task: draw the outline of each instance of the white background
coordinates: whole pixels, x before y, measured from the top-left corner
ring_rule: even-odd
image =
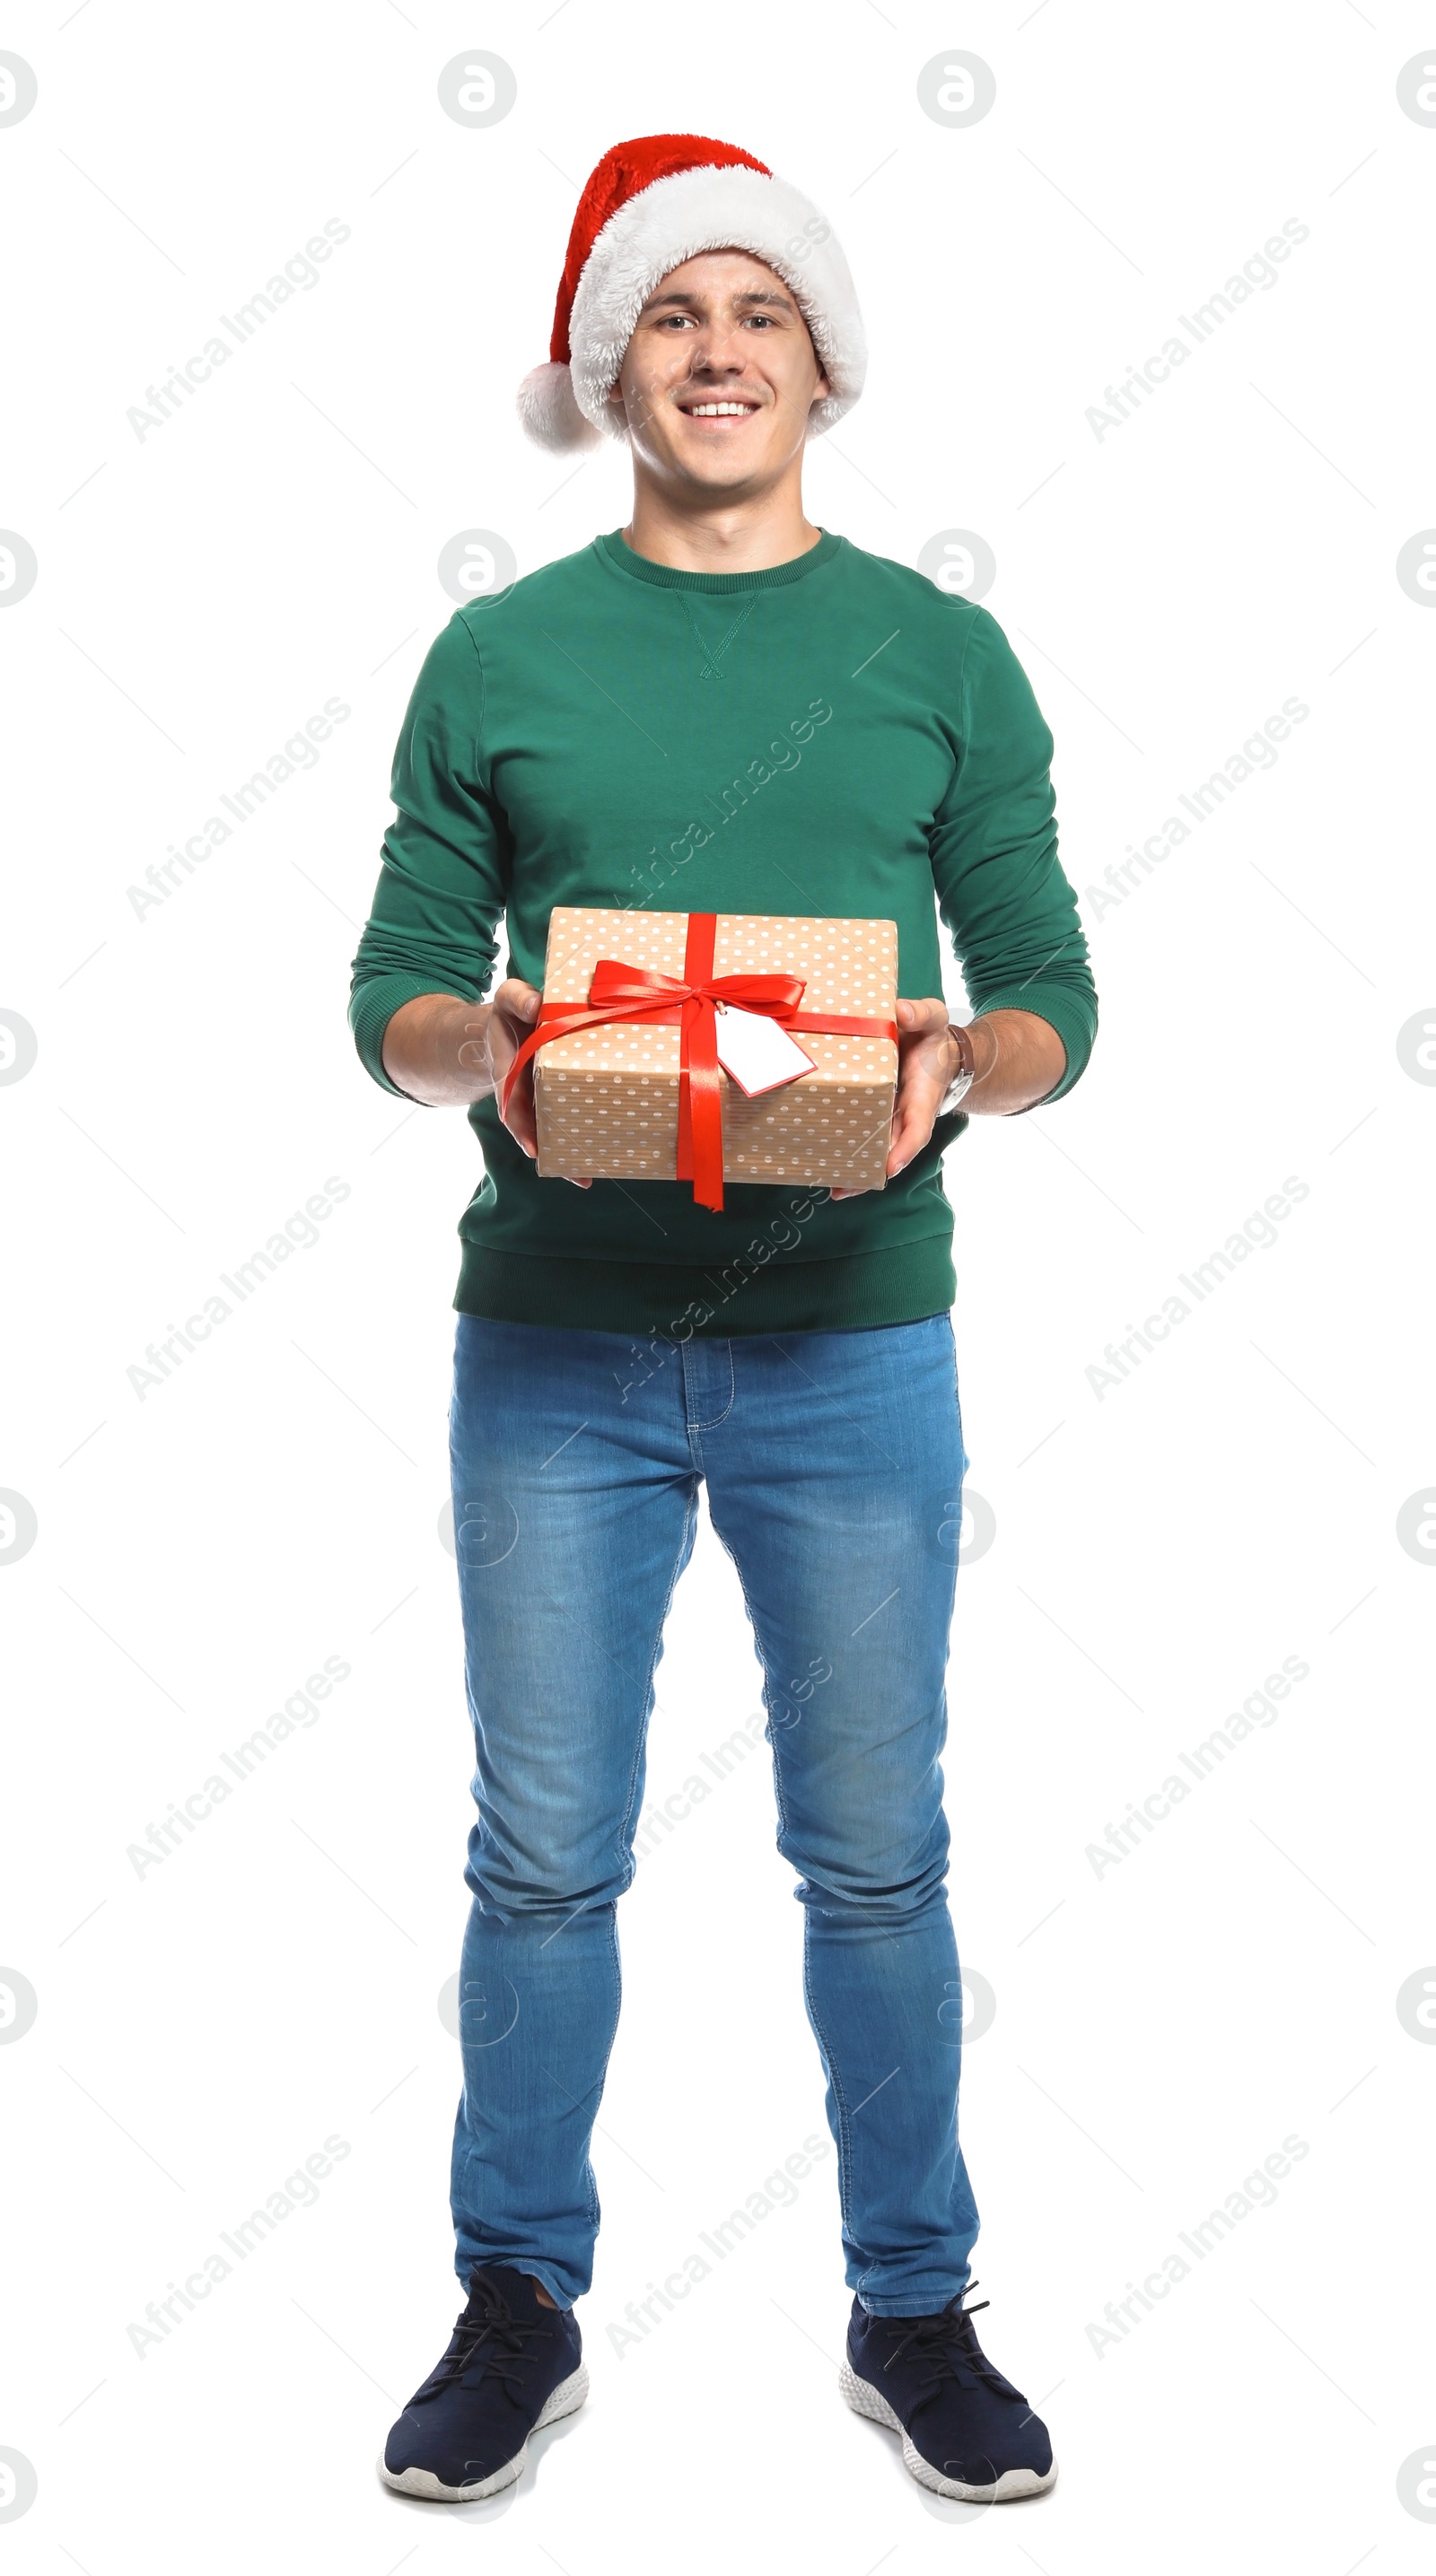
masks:
[[[1397,550],[1431,521],[1429,242],[1435,135],[1396,100],[1431,13],[1388,1],[986,6],[452,7],[433,0],[221,10],[65,0],[10,11],[2,41],[35,68],[37,105],[0,135],[10,395],[1,520],[34,548],[39,578],[2,616],[13,913],[0,1006],[37,1033],[35,1068],[5,1089],[9,1383],[0,1477],[39,1521],[0,1573],[12,1643],[1,1957],[38,1995],[35,2026],[0,2053],[9,2141],[0,2444],[34,2464],[39,2494],[3,2537],[17,2569],[502,2567],[933,2569],[973,2553],[994,2570],[1426,2567],[1434,2534],[1397,2496],[1401,2464],[1436,2447],[1423,2344],[1433,2050],[1397,1990],[1436,1956],[1429,1857],[1429,1558],[1398,1543],[1397,1514],[1436,1470],[1429,1408],[1431,1068],[1397,1032],[1436,1015],[1423,766],[1436,621],[1396,580]],[[832,2161],[635,2351],[605,2330],[823,2120],[798,1980],[800,1923],[755,1761],[645,1865],[622,1910],[627,2005],[596,2146],[605,2222],[585,2327],[594,2395],[499,2502],[445,2513],[388,2495],[372,2461],[456,2310],[445,2186],[458,2057],[436,2003],[457,1962],[470,1766],[453,1566],[439,1541],[457,1221],[476,1163],[462,1119],[405,1109],[364,1080],[344,1027],[348,968],[374,877],[392,745],[424,646],[450,613],[435,560],[456,531],[494,529],[529,571],[626,515],[622,451],[571,468],[522,444],[511,403],[546,336],[577,185],[618,137],[685,126],[739,141],[806,186],[838,226],[868,315],[872,389],[809,462],[810,515],[908,564],[943,529],[978,531],[997,557],[989,596],[1053,724],[1064,864],[1082,896],[1103,1013],[1091,1071],[1053,1110],[974,1127],[952,1156],[964,1430],[996,1536],[959,1576],[949,1783],[959,1944],[997,1999],[963,2074],[986,2345],[1050,2418],[1063,2475],[1040,2504],[970,2514],[923,2495],[835,2390],[845,2313]],[[650,1756],[661,1794],[758,1704],[736,1588],[707,1533],[674,1609]],[[331,1655],[352,1675],[241,1791],[141,1880],[125,1851]],[[139,440],[125,414],[333,216],[352,237],[173,420]],[[142,918],[126,893],[332,696],[353,710],[312,767]],[[332,2133],[351,2151],[303,2210],[141,2359],[125,2331]],[[1291,1655],[1310,1676],[1147,1841],[1099,1878],[1085,1850]],[[351,1193],[284,1268],[142,1401],[126,1372],[333,1174]],[[1310,238],[1123,427],[1097,439],[1086,411],[1294,216]],[[1163,1345],[1099,1397],[1085,1372],[1293,1174],[1310,1193]],[[1277,2195],[1100,2354],[1086,2332],[1290,2134],[1310,2148]],[[1310,715],[1184,846],[1108,910],[1086,892],[1292,696]],[[475,43],[513,66],[513,113],[474,131],[440,111],[439,71]],[[965,131],[923,113],[918,73],[955,44],[992,66],[997,104]]]

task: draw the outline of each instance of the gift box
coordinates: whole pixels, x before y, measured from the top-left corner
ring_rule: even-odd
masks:
[[[644,912],[556,906],[550,919],[541,1022],[522,1051],[533,1056],[540,1173],[580,1178],[691,1179],[699,1202],[721,1208],[723,1181],[859,1189],[883,1186],[896,1078],[897,925],[886,920]],[[789,1069],[771,1080],[777,1058]],[[740,1079],[723,1068],[730,1055]]]

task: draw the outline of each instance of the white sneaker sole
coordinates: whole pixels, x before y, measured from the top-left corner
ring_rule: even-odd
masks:
[[[528,2449],[528,2439],[511,2459],[485,2479],[456,2486],[443,2483],[434,2472],[417,2466],[391,2473],[380,2456],[377,2469],[382,2480],[394,2491],[435,2501],[468,2502],[488,2498],[518,2480],[524,2466]],[[534,2432],[579,2409],[590,2391],[587,2369],[582,2366],[552,2391],[533,2428]]]
[[[1046,2474],[1027,2468],[1006,2469],[994,2483],[983,2485],[969,2484],[947,2477],[931,2465],[916,2449],[891,2406],[874,2386],[858,2377],[846,2360],[840,2369],[840,2388],[845,2401],[855,2412],[900,2434],[904,2464],[912,2476],[930,2491],[947,2498],[970,2503],[998,2503],[1043,2493],[1056,2482],[1056,2462]]]

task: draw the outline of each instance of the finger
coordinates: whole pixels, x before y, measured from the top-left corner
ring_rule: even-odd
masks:
[[[514,977],[502,982],[495,995],[488,1036],[488,1051],[500,1103],[508,1071],[540,1008],[542,996],[533,987]],[[530,1159],[536,1159],[538,1143],[534,1099],[532,1060],[525,1067],[509,1099],[506,1110],[501,1104],[500,1113],[507,1128]]]
[[[503,1122],[523,1151],[532,1159],[536,1159],[538,1143],[533,1088],[533,1070],[531,1062],[523,1071],[510,1097],[506,1111],[501,1111]]]
[[[902,1087],[895,1109],[891,1142],[886,1167],[888,1176],[893,1177],[906,1166],[930,1139],[942,1095],[941,1086],[928,1075],[914,1073]]]
[[[897,1026],[904,1035],[925,1034],[945,1030],[948,1024],[948,1006],[942,998],[923,998],[919,999],[899,998],[896,1007]]]
[[[904,1119],[895,1131],[885,1166],[887,1177],[894,1177],[907,1166],[929,1141],[935,1119],[914,1114]]]
[[[947,1087],[944,1067],[933,1062],[930,1051],[910,1055],[901,1070],[894,1097],[893,1120],[895,1129],[916,1113],[933,1119]]]
[[[469,1037],[460,1051],[460,1063],[478,1064],[486,1053],[496,1084],[501,1087],[515,1054],[527,1036],[541,1006],[542,995],[518,979],[505,979],[494,995],[484,1036]]]

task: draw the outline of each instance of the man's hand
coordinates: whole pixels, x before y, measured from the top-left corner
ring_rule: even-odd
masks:
[[[533,1026],[542,995],[523,980],[509,977],[498,988],[491,1002],[475,1004],[442,994],[420,996],[399,1008],[386,1025],[382,1050],[385,1072],[404,1094],[427,1106],[467,1105],[500,1091],[514,1057]],[[537,1158],[532,1058],[514,1088],[505,1123],[526,1156]]]
[[[1046,1097],[1066,1069],[1066,1050],[1056,1030],[1036,1013],[1000,1008],[965,1025],[976,1062],[976,1073],[959,1106],[967,1113],[1010,1114]],[[895,1178],[928,1143],[945,1093],[961,1068],[961,1053],[951,1033],[948,1005],[940,999],[900,999],[896,1005],[899,1059],[886,1177]],[[833,1201],[861,1193],[847,1190],[832,1190]]]
[[[492,1001],[478,1004],[440,993],[418,996],[393,1013],[385,1029],[382,1052],[385,1071],[398,1088],[414,1100],[430,1106],[470,1105],[496,1090],[538,1011],[541,995],[518,978],[502,982]],[[534,1151],[531,1082],[519,1086],[528,1096],[528,1130],[518,1138],[530,1154]]]
[[[542,995],[519,978],[502,982],[490,1003],[476,1005],[448,995],[423,995],[402,1006],[388,1022],[382,1047],[385,1071],[404,1094],[426,1105],[469,1105],[500,1090],[509,1067],[536,1019]],[[1055,1029],[1039,1015],[1015,1009],[997,1009],[967,1025],[978,1071],[960,1106],[968,1113],[1010,1114],[1046,1097],[1066,1071],[1066,1051]],[[898,1000],[899,1066],[885,1176],[894,1178],[928,1143],[944,1094],[960,1069],[960,1050],[950,1032],[947,1004],[942,999]],[[505,1123],[526,1155],[537,1158],[532,1059],[513,1091]],[[834,1189],[834,1201],[860,1193]]]
[[[500,1094],[511,1062],[531,1030],[541,1001],[541,993],[523,981],[511,977],[498,987],[491,1006],[487,1030],[487,1053],[493,1091]],[[531,1058],[517,1081],[503,1121],[530,1160],[537,1156],[537,1137],[534,1095],[534,1064]]]

